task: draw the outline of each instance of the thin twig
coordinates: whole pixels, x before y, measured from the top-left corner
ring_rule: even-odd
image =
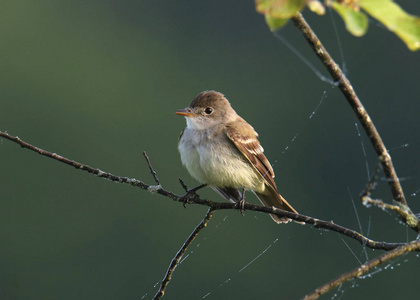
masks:
[[[194,193],[200,189],[201,189],[207,186],[207,184],[202,184],[194,188],[190,189],[188,187],[181,178],[180,180],[179,178],[179,181],[181,185],[187,193],[189,193],[194,192]]]
[[[181,185],[186,192],[188,192],[188,187],[187,186],[182,179],[179,179],[179,181]]]
[[[172,277],[173,272],[179,263],[182,257],[185,253],[187,249],[191,244],[203,228],[205,228],[212,217],[214,212],[214,208],[209,208],[209,209],[204,219],[200,223],[194,230],[185,242],[172,260],[170,265],[164,278],[162,282],[159,290],[156,294],[153,299],[157,300],[161,298],[164,294],[167,286]]]
[[[155,181],[158,186],[161,186],[161,184],[157,176],[157,174],[154,170],[152,166],[149,158],[146,152],[147,151],[143,151],[143,154],[146,160],[149,167],[151,173]]]
[[[405,220],[405,224],[411,227],[415,227],[418,221],[418,217],[408,208],[408,206],[394,200],[395,205],[388,204],[378,199],[371,199],[371,193],[376,183],[376,179],[380,171],[381,166],[380,162],[378,162],[375,172],[368,183],[364,191],[360,195],[362,202],[364,206],[368,207],[372,205],[380,208],[383,210],[393,210],[397,212]]]
[[[333,221],[327,221],[303,215],[281,210],[273,207],[268,207],[245,203],[245,210],[253,210],[262,212],[266,212],[271,214],[275,214],[281,217],[285,217],[301,222],[312,225],[316,228],[320,228],[330,230],[341,234],[351,238],[357,241],[362,245],[372,249],[392,250],[407,243],[391,243],[375,241],[368,238],[364,236],[358,232],[334,223]]]
[[[198,190],[203,188],[207,186],[207,184],[203,184],[191,189],[189,189],[182,179],[179,179],[179,182],[186,192],[186,194],[182,197],[183,203],[184,208],[188,208],[185,206],[188,204],[195,203],[192,200],[200,198],[198,194],[196,193]]]
[[[297,13],[292,19],[296,26],[301,32],[318,57],[327,69],[342,92],[361,123],[371,142],[380,160],[394,199],[396,201],[406,206],[407,204],[404,193],[395,170],[393,166],[391,158],[379,134],[370,117],[354,90],[350,82],[340,68],[338,64],[334,61],[303,17],[301,13]],[[411,220],[406,220],[404,215],[401,215],[405,222],[418,233],[420,233],[420,222],[417,218],[417,222],[408,224],[407,221],[413,221]]]
[[[370,196],[374,188],[375,188],[377,177],[378,176],[381,169],[381,164],[379,160],[378,162],[374,173],[371,177],[363,192],[361,193],[360,197],[363,199],[364,196]]]
[[[367,207],[371,205],[377,206],[383,210],[387,210],[386,209],[395,211],[401,216],[403,216],[404,221],[405,219],[405,224],[406,224],[411,227],[415,227],[418,221],[418,217],[408,208],[409,207],[398,202],[394,201],[395,205],[388,204],[378,199],[373,199],[369,196],[363,196],[362,199],[362,203]]]
[[[54,159],[58,161],[74,167],[77,169],[82,170],[95,175],[101,178],[107,179],[119,183],[126,183],[131,185],[137,187],[165,196],[175,201],[179,201],[181,197],[171,192],[165,190],[161,188],[155,188],[157,186],[149,185],[137,179],[133,178],[124,177],[115,175],[111,173],[103,171],[97,168],[94,168],[89,166],[67,158],[57,154],[42,149],[32,145],[22,140],[18,137],[12,136],[7,133],[0,131],[0,137],[2,137],[12,141],[18,144],[22,147],[33,151],[44,156]]]
[[[58,161],[75,167],[80,170],[86,171],[106,179],[116,182],[129,184],[133,186],[153,192],[184,204],[185,196],[177,195],[160,187],[156,189],[156,186],[149,185],[141,181],[134,178],[122,177],[103,171],[69,159],[55,153],[49,152],[23,141],[19,138],[0,131],[0,136],[12,141],[30,150]],[[406,243],[390,243],[374,241],[366,237],[355,231],[336,224],[331,221],[326,221],[311,217],[282,210],[272,207],[268,207],[249,203],[245,203],[244,208],[247,210],[257,211],[270,214],[275,214],[280,217],[285,217],[312,225],[316,228],[321,228],[331,230],[347,236],[372,249],[392,250]],[[222,202],[216,202],[206,199],[201,199],[197,194],[197,197],[191,197],[188,203],[207,206],[215,210],[223,210],[228,209],[233,210],[237,208],[235,203]]]
[[[338,277],[337,278],[318,288],[313,292],[304,296],[303,300],[311,300],[315,299],[333,289],[341,284],[354,278],[357,278],[364,274],[368,272],[379,265],[387,262],[392,259],[412,251],[420,251],[420,241],[414,241],[410,243],[399,247],[391,251],[385,253],[380,256],[373,259],[360,266],[349,272],[343,274]]]

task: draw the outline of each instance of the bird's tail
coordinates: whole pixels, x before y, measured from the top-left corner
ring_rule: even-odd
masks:
[[[279,194],[276,190],[271,187],[267,187],[265,191],[263,191],[267,193],[262,193],[254,192],[255,194],[264,206],[271,207],[273,206],[277,208],[295,213],[297,213],[297,211]],[[276,215],[272,214],[270,214],[271,218],[278,224],[281,223],[287,223],[291,221],[292,220],[286,217],[280,217]],[[305,223],[297,222],[298,223],[304,224]]]

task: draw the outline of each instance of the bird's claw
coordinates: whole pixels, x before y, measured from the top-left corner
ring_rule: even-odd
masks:
[[[197,200],[201,197],[195,192],[202,188],[206,186],[207,186],[207,184],[203,184],[194,188],[190,189],[188,189],[184,182],[180,179],[179,180],[180,182],[183,188],[184,188],[186,192],[184,196],[181,199],[183,203],[184,208],[186,208],[186,205],[192,203],[194,203],[194,200]]]
[[[186,208],[186,205],[194,202],[194,200],[199,199],[199,195],[197,194],[195,189],[188,189],[186,193],[182,198],[182,200],[184,208]]]
[[[235,208],[238,209],[242,216],[244,216],[245,206],[245,201],[243,198],[238,202],[236,203]]]
[[[235,208],[239,210],[242,216],[244,216],[245,206],[245,188],[243,188],[242,192],[241,199],[236,203]]]

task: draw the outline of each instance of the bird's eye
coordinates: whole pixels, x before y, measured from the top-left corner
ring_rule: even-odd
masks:
[[[205,109],[204,112],[208,115],[212,114],[213,112],[213,108],[209,107]]]

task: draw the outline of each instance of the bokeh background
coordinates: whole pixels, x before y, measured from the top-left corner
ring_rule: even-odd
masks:
[[[299,212],[360,230],[372,239],[403,242],[416,237],[400,223],[394,214],[362,206],[358,197],[368,179],[367,166],[372,173],[377,159],[364,133],[358,134],[355,116],[337,88],[321,80],[291,51],[267,29],[263,16],[256,13],[253,1],[151,1],[115,0],[71,1],[3,1],[0,12],[0,129],[42,148],[118,175],[138,178],[148,183],[154,183],[141,152],[146,150],[164,187],[178,194],[184,194],[177,178],[182,178],[191,188],[197,184],[182,167],[176,147],[178,136],[186,122],[173,112],[184,107],[202,90],[215,89],[224,93],[238,113],[254,126],[276,173],[276,182],[281,192]],[[133,187],[104,180],[26,150],[2,138],[0,144],[0,299],[151,299],[173,256],[205,214],[207,208],[190,205],[185,209],[178,203]],[[164,299],[263,299],[296,299],[331,279],[382,253],[364,249],[355,242],[334,233],[295,224],[275,225],[268,216],[252,212],[220,211],[187,252],[188,258],[177,268]],[[337,61],[342,65],[341,48],[349,77],[389,148],[410,205],[415,212],[420,212],[420,198],[414,194],[420,189],[419,134],[420,91],[419,78],[420,55],[409,51],[399,39],[372,19],[368,35],[360,38],[351,37],[335,14],[318,17],[306,11],[305,16]],[[327,295],[324,299],[403,299],[418,295],[420,259],[413,253],[379,269],[371,278],[356,280]],[[292,23],[279,33],[321,72],[327,74]],[[391,197],[383,177],[373,196],[391,202]],[[420,15],[420,2],[398,1],[408,12]],[[209,199],[223,201],[213,191],[206,189],[199,193]],[[247,200],[256,203],[255,197],[249,193]],[[333,23],[337,24],[338,42]]]

